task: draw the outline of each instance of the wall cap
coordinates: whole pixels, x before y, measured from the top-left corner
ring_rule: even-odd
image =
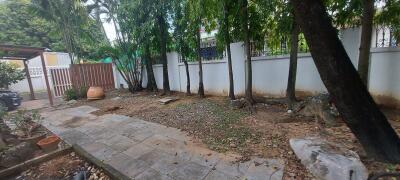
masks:
[[[377,53],[392,52],[400,52],[400,47],[377,47],[375,48],[371,48],[371,53]]]
[[[289,59],[290,57],[290,55],[288,54],[286,55],[282,55],[268,56],[264,56],[252,57],[252,61],[269,60],[276,60]],[[311,57],[311,54],[309,53],[298,53],[298,58],[302,58]]]

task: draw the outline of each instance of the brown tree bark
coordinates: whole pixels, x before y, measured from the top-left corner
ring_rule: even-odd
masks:
[[[228,64],[229,85],[229,97],[231,100],[235,100],[234,87],[233,73],[232,66],[232,61],[230,44],[231,40],[230,41],[229,28],[228,9],[228,5],[226,1],[224,1],[224,25],[225,23],[224,32],[225,40],[227,52]]]
[[[163,68],[163,94],[170,94],[169,76],[168,74],[167,55],[167,39],[166,24],[163,13],[160,13],[162,14],[158,16],[158,22],[160,33],[160,43],[161,57]]]
[[[246,101],[251,105],[255,103],[252,93],[252,64],[251,59],[249,30],[248,24],[248,1],[246,0],[242,0],[241,8],[242,16],[242,25],[244,36],[245,49],[246,59],[246,84],[245,93]]]
[[[368,87],[369,70],[370,62],[370,53],[372,34],[373,25],[374,9],[374,0],[363,0],[363,10],[362,23],[361,21],[362,27],[361,38],[359,52],[358,71],[362,81]]]
[[[200,28],[199,29],[196,34],[197,42],[197,58],[199,65],[199,81],[198,94],[200,98],[204,98],[205,96],[204,92],[203,77],[202,61],[201,56],[201,41]],[[199,27],[200,27],[200,23],[201,21],[199,18],[198,23],[199,21]]]
[[[158,91],[157,86],[154,75],[152,59],[151,58],[150,49],[148,44],[146,44],[145,47],[144,54],[145,54],[147,78],[147,89],[151,91]]]
[[[191,95],[190,84],[190,79],[189,68],[188,63],[185,56],[182,53],[182,60],[184,64],[186,73],[186,77],[187,81],[186,84],[187,82],[186,89],[186,93],[187,95]]]
[[[355,68],[352,64],[342,44],[337,35],[337,31],[332,25],[331,19],[328,14],[323,4],[322,0],[291,0],[296,17],[296,20],[305,36],[308,45],[309,45],[312,56],[318,70],[321,78],[337,107],[345,122],[360,142],[369,156],[385,161],[399,163],[400,161],[400,139],[374,101],[362,81]]]
[[[293,19],[292,31],[291,36],[291,40],[290,59],[289,69],[288,82],[287,87],[286,94],[288,101],[288,109],[292,110],[293,105],[296,101],[296,97],[295,93],[296,85],[295,87],[296,81],[297,72],[298,48],[298,44],[299,28],[295,21]]]

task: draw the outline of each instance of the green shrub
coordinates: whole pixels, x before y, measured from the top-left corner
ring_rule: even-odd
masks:
[[[16,83],[19,81],[24,79],[24,75],[23,71],[19,70],[18,69],[17,65],[10,63],[4,62],[0,62],[0,88],[7,88],[12,84]]]
[[[79,92],[79,96],[78,94],[79,98],[85,99],[83,98],[87,98],[88,87],[85,86],[81,86],[83,87],[80,87]]]
[[[68,101],[72,100],[76,100],[78,99],[78,95],[77,91],[73,88],[66,90],[64,94],[64,100]]]
[[[21,133],[25,137],[31,137],[33,133],[39,126],[42,119],[41,115],[36,111],[18,110],[17,112],[9,114],[6,118],[9,122],[15,126],[15,131]]]
[[[88,88],[85,86],[81,86],[83,87],[77,88],[78,89],[73,88],[66,90],[64,94],[64,98],[66,101],[82,99],[87,98],[87,94]]]

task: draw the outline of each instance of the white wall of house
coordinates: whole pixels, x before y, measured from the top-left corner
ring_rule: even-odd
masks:
[[[399,105],[400,99],[400,60],[400,47],[384,48],[375,48],[375,34],[373,34],[372,40],[371,57],[370,80],[369,89],[379,103]],[[288,75],[289,63],[289,55],[280,55],[282,56],[262,57],[252,57],[253,77],[253,92],[261,95],[279,97],[285,96]],[[206,93],[218,95],[228,95],[229,86],[228,71],[228,67],[226,57],[223,59],[203,62],[203,81]],[[313,94],[326,91],[310,53],[299,54],[297,74],[296,90],[304,92],[307,94]],[[245,91],[245,55],[242,43],[232,43],[231,45],[235,91],[236,94],[243,95]],[[185,92],[186,90],[186,74],[184,64],[179,62],[177,53],[168,53],[168,63],[169,77],[171,90]],[[357,67],[358,61],[358,52],[360,40],[360,28],[346,29],[341,31],[340,37],[345,48],[353,64]],[[196,94],[198,87],[198,62],[189,63],[189,67],[191,84],[191,91]],[[162,65],[158,64],[153,66],[156,81],[158,88],[162,89]],[[144,87],[148,81],[144,78]]]
[[[36,56],[38,57],[33,58],[28,61],[27,62],[29,69],[31,77],[33,87],[34,91],[46,91],[46,86],[44,77],[42,69],[41,59],[40,56]],[[52,68],[65,67],[69,67],[70,63],[70,59],[67,53],[57,52],[45,52],[44,55],[47,70],[50,71],[48,70]],[[10,86],[9,89],[13,91],[20,92],[20,93],[29,92],[29,87],[27,79],[25,78],[17,83]],[[48,72],[48,77],[51,88],[53,91],[53,85],[50,73],[49,74]],[[51,56],[57,60],[50,60]]]

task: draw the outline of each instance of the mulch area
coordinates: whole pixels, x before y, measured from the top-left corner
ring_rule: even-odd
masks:
[[[90,105],[101,109],[93,114],[99,115],[113,113],[136,117],[149,121],[159,123],[168,126],[177,128],[189,133],[191,136],[205,144],[211,149],[221,152],[231,151],[239,153],[244,157],[240,160],[246,161],[250,156],[258,156],[266,158],[279,158],[285,160],[285,168],[284,179],[313,179],[312,175],[304,168],[291,149],[289,145],[289,139],[294,138],[300,138],[308,136],[321,136],[334,143],[338,143],[358,153],[370,172],[393,171],[400,171],[400,165],[381,163],[368,159],[356,139],[344,123],[340,123],[334,127],[327,127],[322,124],[311,117],[306,117],[287,113],[285,105],[279,104],[259,104],[255,105],[255,113],[251,113],[244,109],[235,109],[230,106],[228,98],[211,96],[204,99],[200,99],[196,96],[187,96],[182,93],[175,93],[170,95],[180,99],[167,105],[162,105],[157,101],[163,97],[150,92],[141,92],[132,94],[124,90],[108,92],[106,100],[90,101],[83,100],[78,102],[75,106],[84,105]],[[400,134],[400,110],[383,109],[396,131]]]
[[[73,152],[66,155],[58,157],[43,163],[39,164],[28,169],[23,172],[19,175],[8,179],[23,180],[38,180],[36,179],[45,180],[51,180],[55,179],[62,180],[68,180],[72,179],[80,171],[86,171],[86,178],[89,180],[110,180],[110,178],[100,169],[87,162]]]

